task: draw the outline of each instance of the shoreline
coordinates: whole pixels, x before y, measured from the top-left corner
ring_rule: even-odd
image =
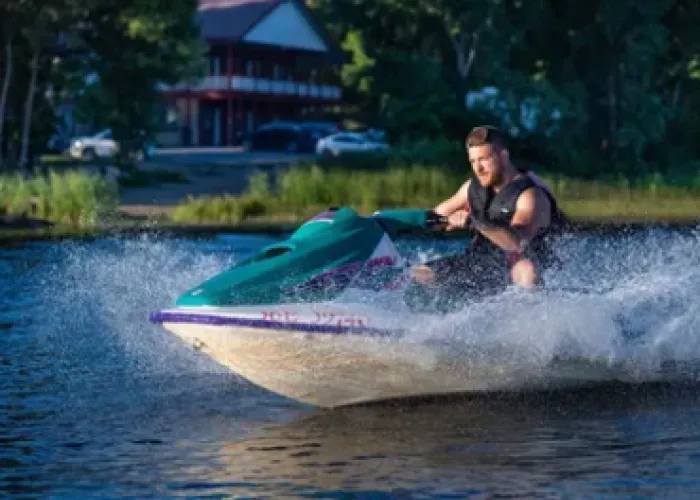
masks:
[[[306,219],[283,219],[272,217],[251,218],[235,224],[187,224],[175,223],[162,217],[152,218],[131,216],[93,228],[81,228],[57,225],[52,227],[28,228],[0,228],[0,246],[9,246],[27,242],[73,240],[86,240],[100,238],[123,237],[133,237],[147,235],[162,237],[209,237],[221,234],[253,234],[283,236],[292,233]],[[612,234],[661,229],[675,231],[691,230],[700,227],[700,218],[664,218],[646,219],[641,217],[629,218],[601,217],[597,218],[572,218],[571,227],[565,234]],[[437,239],[454,239],[468,237],[468,232],[456,231],[448,234],[434,234],[426,237]]]
[[[240,222],[223,224],[173,221],[170,216],[174,208],[190,199],[205,196],[239,196],[245,192],[252,174],[259,172],[279,174],[302,160],[294,157],[274,158],[263,155],[248,155],[230,152],[214,161],[210,158],[176,156],[168,161],[155,161],[138,167],[150,181],[140,185],[122,186],[119,191],[116,213],[96,227],[81,228],[58,224],[46,224],[46,221],[26,218],[20,221],[0,220],[0,245],[9,245],[23,242],[141,235],[146,234],[168,237],[177,236],[210,236],[220,234],[257,234],[284,235],[290,233],[307,219],[298,216],[268,215],[247,218]],[[666,207],[636,207],[632,210],[623,210],[632,215],[613,215],[621,209],[615,205],[608,214],[595,215],[585,206],[576,208],[580,216],[568,216],[572,226],[570,233],[579,234],[589,233],[608,234],[655,229],[686,230],[700,227],[700,214],[691,209],[674,216],[665,214],[674,212]],[[466,237],[465,232],[457,232],[446,234],[435,234],[428,237],[438,239]]]

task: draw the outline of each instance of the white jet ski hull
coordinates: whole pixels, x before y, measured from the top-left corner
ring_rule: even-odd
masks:
[[[612,379],[609,370],[601,366],[554,366],[533,374],[532,370],[522,367],[473,362],[443,346],[411,340],[404,335],[406,325],[412,322],[415,326],[415,318],[381,318],[380,311],[369,307],[346,309],[331,304],[309,305],[285,306],[217,308],[176,308],[156,313],[152,320],[229,369],[258,386],[301,402],[321,407],[335,407],[397,398],[508,389],[559,387]]]

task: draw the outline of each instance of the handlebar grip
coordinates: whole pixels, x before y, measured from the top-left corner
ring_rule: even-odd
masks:
[[[435,212],[431,210],[427,212],[426,217],[426,225],[429,229],[434,230],[442,230],[447,227],[448,223],[448,218]]]

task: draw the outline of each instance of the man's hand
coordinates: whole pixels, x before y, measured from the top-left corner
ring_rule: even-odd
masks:
[[[451,214],[448,218],[448,224],[445,231],[452,231],[452,230],[465,228],[470,218],[470,212],[465,209],[460,209]]]

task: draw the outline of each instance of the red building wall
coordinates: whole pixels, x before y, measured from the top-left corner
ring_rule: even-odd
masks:
[[[340,104],[339,67],[328,63],[322,56],[291,50],[228,44],[212,44],[209,58],[208,75],[197,84],[176,86],[163,92],[176,116],[176,134],[170,134],[172,145],[189,146],[228,146],[239,145],[252,130],[273,119],[300,120],[310,109],[320,109]]]

